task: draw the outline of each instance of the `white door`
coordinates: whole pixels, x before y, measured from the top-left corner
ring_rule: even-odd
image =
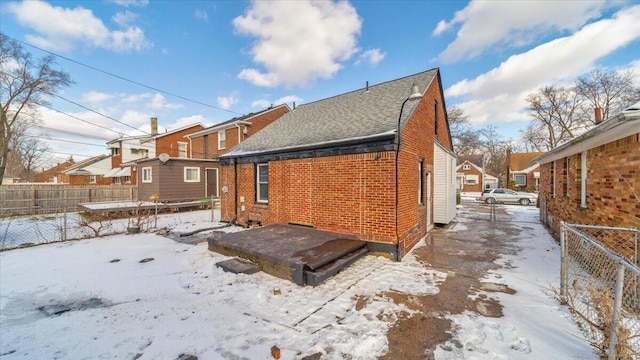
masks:
[[[429,231],[433,228],[432,215],[432,207],[431,184],[431,173],[427,171],[426,178],[426,194],[427,198],[426,203],[426,210],[427,222],[426,220],[427,227],[427,231]]]

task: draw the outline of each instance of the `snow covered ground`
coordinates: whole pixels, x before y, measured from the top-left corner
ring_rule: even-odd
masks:
[[[82,225],[83,219],[80,213],[72,212],[67,214],[66,225],[65,224],[64,214],[53,214],[15,217],[0,218],[0,249],[8,249],[18,247],[25,244],[45,244],[59,241],[95,237],[95,232],[88,226]],[[215,219],[220,219],[220,210],[215,208],[213,213],[209,210],[204,210],[166,214],[160,214],[157,218],[157,225],[154,216],[150,216],[144,219],[140,225],[143,230],[152,229],[175,229],[180,226],[184,226],[188,228],[199,227],[212,227],[221,225]],[[87,223],[96,229],[100,225],[104,226],[99,232],[100,236],[125,233],[132,219],[106,219],[100,224],[95,221]],[[66,237],[62,233],[66,230]]]
[[[283,359],[296,359],[319,353],[326,359],[374,359],[386,352],[388,344],[386,333],[402,311],[413,311],[380,294],[387,291],[418,295],[435,294],[447,274],[430,269],[410,254],[400,264],[381,257],[367,256],[318,287],[301,287],[261,272],[250,276],[225,273],[214,265],[227,257],[207,251],[206,246],[187,245],[153,234],[137,234],[88,239],[0,252],[0,356],[4,359],[74,359],[97,358],[142,359],[176,359],[181,354],[194,354],[200,359],[271,359],[271,346],[279,346]],[[516,255],[502,257],[497,261],[506,266],[491,272],[486,281],[506,284],[518,292],[513,295],[492,293],[504,306],[502,318],[486,318],[473,313],[451,316],[457,328],[454,340],[465,346],[457,351],[436,350],[436,359],[464,358],[469,359],[592,359],[596,358],[566,309],[556,303],[547,290],[558,283],[559,248],[534,217],[536,208],[512,206],[507,209],[527,228],[514,240],[524,249]],[[180,221],[184,230],[196,228],[210,219],[205,217],[190,224]],[[459,231],[471,225],[462,220],[448,231]]]

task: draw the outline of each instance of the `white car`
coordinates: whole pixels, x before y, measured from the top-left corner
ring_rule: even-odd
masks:
[[[529,205],[537,201],[537,195],[532,193],[521,192],[517,192],[509,189],[499,188],[494,189],[486,189],[477,200],[485,202],[489,204],[496,203],[517,203],[521,205]]]

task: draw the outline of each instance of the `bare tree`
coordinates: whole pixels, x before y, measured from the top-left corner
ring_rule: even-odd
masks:
[[[489,154],[489,156],[485,167],[488,172],[501,178],[505,175],[506,169],[506,151],[508,143],[502,135],[498,131],[497,126],[493,125],[488,125],[478,131],[484,148],[485,153]]]
[[[4,175],[11,144],[16,135],[15,129],[20,126],[36,123],[39,119],[37,112],[38,106],[47,104],[46,95],[53,93],[60,88],[70,85],[72,81],[67,73],[53,69],[55,62],[54,56],[47,56],[35,61],[29,52],[25,51],[21,45],[0,32],[0,183]]]
[[[529,130],[530,134],[535,132],[537,139],[544,139],[544,143],[539,145],[539,149],[543,149],[547,151],[554,148],[558,145],[573,138],[575,133],[586,128],[581,107],[582,98],[572,89],[562,87],[546,86],[529,95],[526,99],[529,105],[530,114],[533,120],[533,123]]]
[[[482,144],[478,132],[472,129],[469,125],[468,116],[464,113],[463,109],[456,105],[454,105],[448,108],[447,115],[453,144],[455,153],[459,156],[471,155],[477,153],[482,148]]]
[[[585,106],[584,110],[587,115],[587,121],[590,125],[594,125],[593,108],[602,108],[602,119],[606,119],[623,110],[628,106],[640,99],[640,86],[634,83],[634,74],[632,70],[620,72],[595,69],[586,75],[577,79],[575,83],[575,90],[578,95],[584,98],[585,102]]]

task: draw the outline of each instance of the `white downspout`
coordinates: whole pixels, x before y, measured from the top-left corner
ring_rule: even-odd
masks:
[[[233,124],[237,127],[238,133],[238,137],[237,135],[238,140],[238,144],[242,142],[241,135],[242,134],[240,125],[237,123]]]

